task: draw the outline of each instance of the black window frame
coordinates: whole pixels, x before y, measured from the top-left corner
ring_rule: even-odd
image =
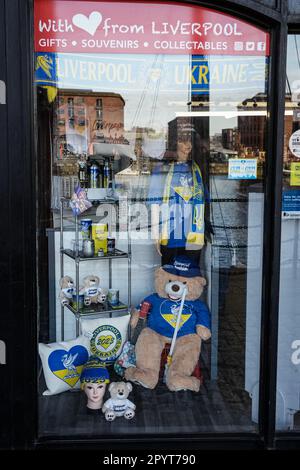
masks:
[[[5,447],[24,448],[76,447],[106,449],[108,444],[112,448],[146,447],[165,448],[181,444],[183,448],[211,449],[216,448],[272,448],[280,443],[275,434],[277,341],[278,329],[278,310],[281,228],[282,154],[284,130],[284,113],[288,3],[284,0],[278,1],[274,10],[252,0],[223,0],[222,7],[218,1],[184,1],[179,2],[204,6],[229,14],[269,31],[271,35],[271,49],[269,87],[269,111],[267,142],[266,180],[264,210],[264,239],[261,334],[259,433],[231,434],[204,434],[183,437],[163,436],[132,437],[121,442],[117,439],[102,440],[78,439],[38,439],[38,399],[37,388],[38,370],[37,337],[38,326],[37,311],[37,265],[42,261],[36,258],[38,241],[47,234],[40,233],[36,223],[37,209],[36,191],[37,159],[37,137],[36,108],[33,81],[33,0],[0,0],[0,12],[5,22],[5,39],[0,45],[0,61],[5,60],[3,76],[7,84],[7,105],[1,110],[6,124],[0,129],[1,145],[5,156],[1,160],[0,180],[2,212],[6,224],[8,236],[0,246],[0,255],[2,266],[3,285],[8,285],[9,302],[0,315],[0,331],[7,344],[7,364],[0,371],[6,378],[0,385],[2,395],[8,399],[0,405],[6,407],[8,420],[8,432],[2,429],[0,436],[5,436]]]

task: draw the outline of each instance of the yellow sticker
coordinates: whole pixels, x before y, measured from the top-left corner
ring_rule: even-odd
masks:
[[[300,186],[300,162],[292,162],[291,164],[290,183],[291,186]]]

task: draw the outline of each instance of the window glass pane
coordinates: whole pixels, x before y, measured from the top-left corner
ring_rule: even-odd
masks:
[[[292,14],[299,14],[300,12],[300,5],[298,1],[299,0],[289,0],[289,13]]]
[[[300,430],[299,415],[299,394],[300,374],[299,359],[300,331],[298,299],[299,293],[298,279],[299,273],[299,228],[300,206],[300,181],[299,177],[300,165],[299,141],[300,115],[300,36],[292,34],[288,38],[287,72],[286,87],[285,114],[285,130],[283,164],[282,228],[280,286],[279,321],[278,357],[276,426],[278,430]]]
[[[104,436],[156,433],[240,432],[257,430],[258,408],[263,212],[268,91],[269,35],[252,25],[209,9],[189,5],[153,3],[81,2],[35,0],[35,79],[37,106],[39,228],[47,228],[47,236],[40,230],[40,258],[39,310],[41,370],[40,379],[40,434],[44,436]],[[106,386],[107,374],[112,382],[126,380],[133,383],[128,399],[137,406],[132,420],[117,417],[111,426],[105,421],[117,415],[116,400],[129,419],[133,414],[131,405],[122,401],[115,388]],[[104,390],[105,418],[97,412]],[[130,310],[138,327],[127,330]],[[84,392],[78,391],[80,373]],[[99,359],[107,368],[99,368]],[[88,361],[88,354],[98,357]]]

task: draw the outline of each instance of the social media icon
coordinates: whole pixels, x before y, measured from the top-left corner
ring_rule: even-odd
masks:
[[[264,42],[258,42],[257,45],[257,51],[265,51],[266,49],[266,43]]]
[[[255,43],[253,42],[246,42],[246,50],[249,51],[254,51],[255,49]]]
[[[244,49],[244,45],[243,42],[234,42],[234,50],[237,51],[241,51]]]

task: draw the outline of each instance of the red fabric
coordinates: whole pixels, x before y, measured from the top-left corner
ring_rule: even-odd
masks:
[[[165,347],[162,352],[161,356],[161,360],[160,375],[159,373],[160,378],[163,378],[164,374],[165,366],[170,349],[170,344],[166,344]],[[200,361],[201,360],[199,360],[196,366],[192,375],[200,380],[201,384],[203,383],[203,375],[201,370]]]

